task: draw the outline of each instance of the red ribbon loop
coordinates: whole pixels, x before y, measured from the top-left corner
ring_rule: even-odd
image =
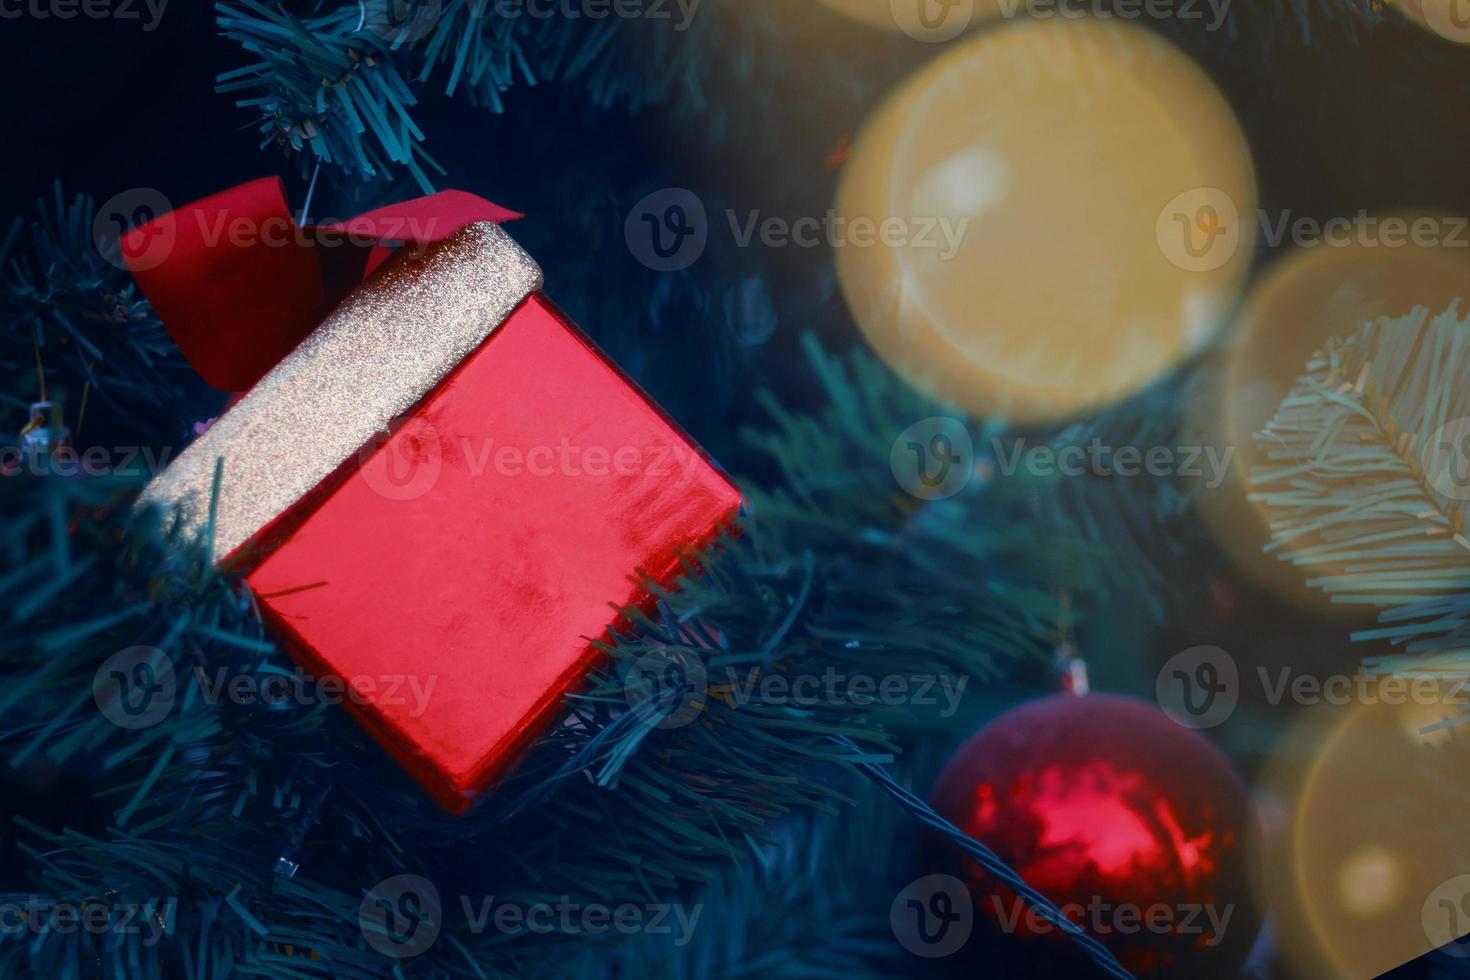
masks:
[[[395,244],[428,245],[449,237],[467,225],[485,221],[502,223],[522,216],[474,195],[452,190],[383,207],[338,224],[299,226],[292,217],[280,179],[262,178],[200,200],[134,228],[122,239],[122,253],[130,271],[188,361],[206,382],[222,391],[245,391],[297,346],[351,290],[377,270],[393,253]]]

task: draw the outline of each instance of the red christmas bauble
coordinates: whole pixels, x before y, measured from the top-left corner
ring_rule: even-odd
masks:
[[[1132,698],[1094,694],[1082,697],[1056,696],[1015,708],[988,724],[961,748],[940,776],[932,798],[937,811],[995,851],[1030,884],[1108,947],[1135,976],[1154,978],[1233,977],[1252,946],[1260,922],[1250,903],[1241,843],[1251,814],[1246,789],[1228,759],[1198,732],[1181,727],[1153,705]],[[1029,911],[1013,892],[999,885],[975,863],[965,858],[965,877],[980,917],[1045,957],[1069,957],[1070,940]]]

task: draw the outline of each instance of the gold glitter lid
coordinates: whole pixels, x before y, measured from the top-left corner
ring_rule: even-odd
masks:
[[[474,224],[419,254],[403,255],[343,301],[318,328],[143,490],[137,506],[155,505],[172,514],[185,538],[195,536],[207,527],[217,461],[223,460],[213,539],[213,558],[224,559],[297,503],[394,420],[415,405],[504,322],[524,299],[542,287],[541,268],[497,224]]]

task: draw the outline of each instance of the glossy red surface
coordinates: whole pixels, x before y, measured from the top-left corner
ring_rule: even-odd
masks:
[[[1135,976],[1165,978],[1234,977],[1259,927],[1248,899],[1242,848],[1249,807],[1244,785],[1225,756],[1200,734],[1177,725],[1155,706],[1133,699],[1102,694],[1062,695],[1023,705],[992,721],[960,749],[941,775],[932,798],[937,810],[1003,857],[1028,882],[1109,947]],[[1032,935],[1026,916],[1015,917],[1017,896],[992,882],[978,865],[966,860],[965,871],[982,912],[999,923],[1012,921],[1017,934]],[[1054,929],[1040,941],[1057,943],[1057,956],[1074,952]],[[1146,929],[1139,924],[1151,908],[1161,926]]]
[[[308,670],[345,678],[353,695],[347,703],[373,735],[449,812],[462,813],[513,764],[532,739],[559,715],[561,699],[593,663],[590,640],[604,635],[618,608],[648,601],[633,580],[640,569],[666,585],[677,574],[679,551],[709,544],[738,515],[739,493],[656,408],[538,295],[532,297],[420,405],[395,432],[290,517],[289,531],[247,577],[266,614]]]

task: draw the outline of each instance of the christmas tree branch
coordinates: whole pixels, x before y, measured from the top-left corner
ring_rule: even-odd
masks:
[[[44,386],[48,395],[70,399],[73,414],[87,390],[116,415],[146,429],[159,408],[178,409],[180,385],[192,372],[123,267],[115,250],[117,239],[96,226],[93,200],[80,194],[67,201],[58,182],[50,200],[39,201],[33,221],[15,220],[0,246],[0,318],[7,324],[8,338],[0,352],[0,376],[8,380],[0,395],[20,406],[20,392],[39,400]]]
[[[657,616],[630,611],[630,626],[600,646],[603,662],[520,769],[470,816],[455,821],[439,814],[343,713],[309,699],[239,701],[218,695],[235,683],[296,674],[290,659],[265,637],[249,601],[192,549],[110,501],[104,482],[20,478],[1,482],[8,513],[22,515],[0,543],[5,604],[0,657],[6,758],[86,770],[109,830],[90,835],[26,828],[27,855],[17,872],[56,901],[110,893],[121,903],[177,898],[161,955],[135,936],[117,938],[107,956],[187,958],[208,975],[220,965],[309,976],[388,976],[392,962],[366,950],[356,910],[377,883],[401,874],[421,875],[447,895],[493,894],[504,902],[669,902],[734,858],[748,861],[787,814],[844,811],[852,802],[850,741],[884,757],[939,720],[921,705],[886,703],[852,678],[923,680],[995,679],[1013,662],[1047,656],[1046,628],[1055,618],[1056,571],[1016,522],[974,523],[971,507],[993,515],[1025,501],[975,500],[915,523],[914,502],[895,484],[887,462],[894,435],[929,406],[866,360],[847,368],[813,350],[832,407],[813,417],[779,413],[773,429],[754,435],[792,487],[752,496],[755,512],[744,534],[712,561],[693,556],[678,589],[660,593]],[[456,914],[427,956],[444,976],[539,973],[560,958],[603,941],[586,935],[514,936],[480,930]],[[177,685],[172,709],[151,727],[127,731],[94,704],[93,679],[115,653],[142,645],[153,649]],[[0,944],[0,964],[60,977],[95,953],[55,930],[27,944]],[[698,682],[660,688],[647,680],[670,662],[699,672]],[[832,677],[836,684],[815,699],[793,697],[783,680]]]
[[[301,18],[264,0],[224,0],[216,4],[220,31],[250,54],[252,62],[218,76],[218,91],[237,96],[237,106],[256,113],[262,148],[274,144],[302,156],[303,174],[309,158],[366,180],[391,177],[401,168],[429,193],[434,172],[443,172],[423,148],[425,136],[411,114],[418,101],[412,87],[439,82],[445,95],[465,94],[472,103],[501,113],[505,91],[556,80],[577,84],[593,107],[635,110],[674,99],[693,113],[706,113],[707,76],[734,62],[749,63],[757,38],[778,38],[778,26],[768,11],[742,11],[740,17],[721,17],[715,0],[692,6],[646,3],[630,13],[620,4],[615,16],[548,16],[527,5],[491,0],[362,0],[336,3],[324,12]],[[712,130],[724,129],[717,113],[706,120]]]
[[[1309,582],[1339,602],[1380,608],[1380,626],[1353,634],[1360,641],[1387,641],[1403,652],[1372,660],[1375,670],[1462,679],[1470,675],[1470,542],[1462,533],[1470,485],[1467,481],[1470,443],[1470,325],[1453,306],[1436,317],[1421,309],[1401,319],[1367,323],[1317,356],[1257,441],[1274,465],[1253,475],[1251,499],[1264,504],[1271,518],[1272,551],[1302,569]]]

